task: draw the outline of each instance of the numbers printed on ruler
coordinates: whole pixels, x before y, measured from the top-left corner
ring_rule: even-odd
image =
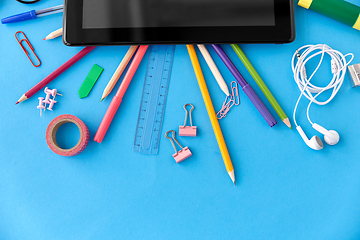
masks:
[[[175,45],[155,45],[150,47],[150,51],[143,91],[139,114],[134,143],[133,150],[134,151],[147,154],[157,154],[158,152],[161,130],[166,102],[168,89],[172,66],[175,49]]]

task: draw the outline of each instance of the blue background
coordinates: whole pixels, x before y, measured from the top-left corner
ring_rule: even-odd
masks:
[[[220,123],[235,170],[237,186],[233,185],[226,171],[185,46],[177,46],[170,84],[162,135],[169,129],[177,130],[184,120],[183,104],[194,103],[193,120],[199,131],[197,138],[178,137],[180,143],[190,148],[194,156],[177,165],[172,157],[173,149],[168,139],[161,138],[159,155],[146,156],[132,151],[134,137],[147,61],[142,62],[102,143],[98,144],[92,140],[115,92],[102,102],[100,100],[102,92],[128,48],[124,47],[98,47],[50,84],[48,88],[57,88],[64,96],[58,97],[53,112],[46,111],[40,119],[37,98],[46,96],[41,92],[17,106],[13,105],[21,95],[75,54],[82,48],[64,47],[60,38],[49,41],[41,40],[49,33],[62,26],[62,14],[10,25],[0,25],[0,113],[0,239],[232,239],[360,239],[360,176],[359,147],[360,89],[352,89],[347,76],[339,93],[331,103],[323,107],[311,106],[311,119],[326,128],[337,130],[342,138],[336,146],[325,145],[322,151],[314,151],[307,147],[295,129],[291,130],[282,123],[229,45],[223,45],[224,49],[279,122],[277,126],[270,128],[240,89],[241,105],[232,109]],[[352,52],[356,55],[353,63],[360,63],[359,32],[333,20],[297,6],[295,6],[297,39],[292,43],[284,45],[241,45],[244,51],[290,118],[299,93],[292,76],[290,61],[294,50],[306,44],[324,43],[344,53]],[[45,131],[51,120],[62,114],[73,114],[86,122],[90,132],[90,142],[84,152],[72,158],[58,156],[48,148],[45,139]],[[0,4],[0,17],[61,4],[62,0],[44,1],[28,6],[12,0],[2,0]],[[39,68],[33,68],[13,36],[18,29],[25,32],[43,63]],[[94,63],[105,69],[89,96],[79,100],[78,90]],[[198,50],[198,55],[213,102],[217,110],[221,107],[224,96]],[[306,120],[305,109],[308,102],[303,99],[299,106],[297,120],[309,137],[317,134]],[[331,78],[330,61],[327,57],[314,83],[324,86]],[[228,84],[234,79],[212,49],[208,48]],[[65,127],[62,137],[69,140],[65,145],[74,144],[78,138],[77,129]]]

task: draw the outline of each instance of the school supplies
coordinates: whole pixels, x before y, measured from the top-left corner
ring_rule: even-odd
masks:
[[[43,103],[44,98],[42,97],[40,97],[38,98],[39,102],[39,106],[38,104],[37,109],[41,110],[40,111],[40,118],[42,115],[42,110],[46,111],[45,110],[44,101]]]
[[[291,126],[289,119],[277,101],[264,82],[247,57],[242,50],[237,44],[231,44],[232,47],[255,81],[272,106],[275,110],[281,119],[288,127],[292,129]]]
[[[171,142],[175,151],[176,152],[172,155],[177,163],[179,163],[188,158],[193,155],[188,147],[182,147],[175,137],[176,133],[174,130],[171,130],[165,133],[165,138],[169,139]],[[176,146],[174,142],[174,141],[180,146],[181,150],[177,151]],[[171,132],[172,134],[172,138],[167,135]]]
[[[47,88],[46,87],[44,91],[46,94],[46,96],[44,101],[43,102],[45,103],[45,107],[46,109],[46,105],[49,104],[50,104],[50,97],[51,93],[47,92]],[[45,112],[45,109],[44,110]]]
[[[84,98],[88,96],[93,87],[102,73],[104,69],[96,64],[92,67],[92,68],[79,90],[78,92],[80,98]]]
[[[213,60],[211,56],[204,45],[198,44],[200,45],[197,45],[204,58],[207,63],[217,82],[221,89],[228,97],[230,94],[228,87],[226,83]]]
[[[133,151],[145,154],[157,154],[159,149],[159,143],[167,97],[168,89],[172,68],[175,51],[175,45],[152,45],[150,49],[142,95],[139,112],[134,142],[133,147]]]
[[[2,24],[5,24],[14,23],[27,20],[36,19],[36,18],[51,15],[57,13],[63,12],[63,5],[58,5],[60,6],[56,6],[44,9],[38,10],[31,10],[33,11],[26,12],[11,16],[1,19]]]
[[[101,143],[107,131],[116,112],[129,85],[143,57],[146,52],[148,45],[142,45],[138,50],[120,86],[116,94],[111,102],[109,107],[100,125],[94,138],[94,141]]]
[[[260,99],[252,88],[246,81],[232,62],[223,50],[220,45],[214,44],[212,44],[212,46],[215,51],[219,56],[230,71],[238,82],[242,88],[245,93],[257,109],[266,121],[270,127],[272,127],[278,123],[276,121]]]
[[[231,89],[232,93],[228,96],[226,97],[221,109],[217,114],[217,119],[219,120],[226,117],[227,115],[227,114],[233,106],[236,106],[240,104],[240,100],[239,93],[238,84],[236,81],[232,81],[234,82],[231,82]]]
[[[57,89],[49,89],[46,87],[44,91],[46,95],[46,97],[44,101],[45,105],[45,107],[46,109],[46,105],[49,104],[48,110],[53,111],[53,109],[52,109],[55,103],[57,103],[57,101],[55,101],[56,94],[57,95],[63,96],[61,95],[63,94],[59,94],[57,91]],[[50,99],[50,97],[51,96],[54,98]],[[44,110],[45,112],[45,108]]]
[[[59,93],[58,94],[57,89],[49,89],[46,87],[44,91],[46,95],[45,99],[41,97],[37,98],[39,99],[39,104],[36,108],[40,110],[40,118],[42,115],[42,110],[46,111],[45,110],[48,103],[49,105],[48,110],[53,111],[53,109],[52,109],[55,103],[58,103],[55,100],[56,95],[58,95],[62,96],[63,95]],[[50,99],[50,97],[51,96],[54,98]]]
[[[72,115],[68,114],[64,114],[57,117],[51,121],[47,128],[46,133],[46,141],[49,148],[55,153],[59,155],[69,157],[77,155],[81,153],[86,147],[89,141],[89,131],[85,123],[78,118]],[[79,129],[80,134],[80,138],[77,144],[73,147],[69,149],[62,149],[58,144],[56,140],[56,134],[58,130],[62,125],[67,123],[74,123]]]
[[[202,73],[201,69],[194,47],[191,45],[187,45],[187,47],[189,54],[195,73],[206,107],[217,141],[224,161],[226,169],[232,181],[236,186],[235,181],[234,169],[227,149],[226,144],[223,137],[220,126],[218,122],[214,108],[207,88],[205,80]]]
[[[52,32],[43,39],[44,40],[49,40],[54,39],[58,37],[62,36],[63,32],[63,28],[61,28],[57,30]]]
[[[183,108],[185,109],[185,113],[186,112],[184,125],[180,126],[179,127],[179,136],[185,136],[196,137],[197,127],[192,125],[192,114],[191,116],[193,109],[194,111],[194,107],[193,105],[188,103],[189,104],[185,104]],[[189,114],[190,126],[186,126],[188,116]],[[190,106],[192,107],[188,113],[188,111],[186,107],[188,106]]]
[[[47,88],[47,86],[44,91],[46,94],[49,94],[55,98],[57,94],[58,95],[63,96],[63,95],[57,92],[57,89],[52,89],[52,90]]]
[[[360,86],[360,64],[354,64],[356,65],[352,65],[348,66],[349,73],[350,73],[349,77],[352,88]]]
[[[110,94],[117,82],[120,77],[131,59],[138,47],[139,46],[130,46],[130,47],[120,64],[113,75],[109,82],[104,90],[101,100],[102,101]]]
[[[309,140],[301,127],[296,123],[296,111],[301,98],[304,96],[310,100],[307,109],[307,119],[315,130],[323,134],[325,142],[330,145],[334,145],[338,143],[340,136],[335,130],[328,130],[318,124],[311,121],[309,112],[311,104],[315,103],[319,105],[326,105],[334,98],[340,89],[347,71],[347,67],[355,56],[351,53],[344,55],[340,52],[324,44],[318,44],[316,45],[307,45],[302,47],[295,52],[292,58],[292,62],[291,63],[295,82],[299,88],[300,92],[301,92],[294,108],[293,116],[296,127],[297,130],[304,141],[309,147],[315,150],[320,150],[323,148],[323,144],[320,138],[315,135]],[[324,60],[325,53],[331,57],[331,71],[333,76],[328,85],[324,87],[319,87],[312,84],[311,81]],[[320,57],[320,60],[316,68],[308,79],[304,73],[305,64],[315,57]],[[332,90],[331,94],[327,100],[318,102],[317,97],[321,94],[329,90]],[[298,54],[302,49],[303,51],[295,65],[295,60]],[[347,56],[351,56],[351,60],[347,61],[346,58]]]
[[[26,36],[24,32],[20,31],[19,31],[15,33],[15,37],[17,41],[34,67],[39,67],[41,64],[41,62],[39,58],[35,52],[35,51],[32,45]],[[37,59],[38,63],[38,64],[35,65],[35,64],[30,56],[29,52],[26,49],[23,44],[24,41],[29,47],[36,59]],[[20,41],[18,36],[18,35],[20,35]]]
[[[319,13],[333,19],[343,23],[354,28],[355,29],[360,30],[360,20],[359,16],[360,12],[360,7],[349,2],[342,0],[299,0],[298,5],[307,9],[309,9]]]
[[[51,111],[53,111],[53,109],[52,109],[55,103],[56,103],[58,102],[53,99],[50,99],[50,103],[48,108],[47,109]]]
[[[44,87],[53,80],[82,58],[94,49],[97,47],[93,46],[90,46],[92,47],[86,47],[74,56],[61,66],[48,76],[41,81],[28,91],[18,100],[16,104],[17,104],[26,100],[32,96],[42,88]]]

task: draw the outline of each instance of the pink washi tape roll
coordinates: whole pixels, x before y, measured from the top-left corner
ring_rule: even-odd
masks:
[[[51,121],[46,131],[46,140],[49,147],[53,152],[59,155],[69,157],[77,155],[83,151],[86,147],[89,141],[89,132],[87,127],[83,121],[76,117],[72,115],[68,114],[64,114],[57,117]],[[60,126],[67,123],[74,123],[79,128],[80,134],[80,138],[77,144],[73,148],[69,149],[63,149],[58,146],[56,139],[56,134]]]

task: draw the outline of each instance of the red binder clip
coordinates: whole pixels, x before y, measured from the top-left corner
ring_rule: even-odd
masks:
[[[24,32],[20,31],[19,31],[15,33],[15,37],[18,42],[23,50],[34,67],[39,67],[41,64],[41,62],[39,58],[36,54],[34,49],[30,42],[26,36]],[[31,58],[29,53],[26,49],[23,44],[24,41],[29,47],[36,59],[37,59],[38,63],[36,66],[35,64]],[[17,35],[21,34],[24,36],[19,38],[21,39],[20,41]]]
[[[184,104],[185,113],[186,111],[185,121],[183,126],[179,126],[179,135],[181,136],[185,136],[196,137],[197,127],[192,125],[192,119],[191,114],[194,109],[194,106],[191,104],[186,104],[185,106]],[[192,106],[191,110],[189,112],[190,126],[186,126],[188,114],[188,112],[186,108],[188,106]]]
[[[171,130],[165,133],[165,138],[169,139],[171,142],[175,150],[175,154],[172,155],[177,163],[179,163],[191,156],[193,155],[188,147],[183,148],[180,144],[175,137],[176,133],[174,130]],[[177,151],[174,141],[181,147],[181,150],[179,151]],[[172,138],[168,136],[168,132],[169,133],[172,132]]]

